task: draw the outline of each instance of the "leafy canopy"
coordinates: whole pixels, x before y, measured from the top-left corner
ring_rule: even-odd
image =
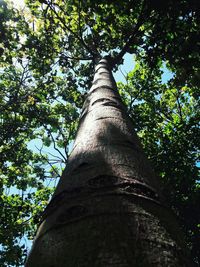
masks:
[[[1,120],[0,145],[0,188],[1,192],[0,205],[0,266],[21,266],[27,253],[28,239],[32,239],[42,211],[46,205],[67,160],[68,155],[76,130],[79,113],[84,100],[84,95],[90,87],[95,63],[104,55],[109,55],[111,64],[115,71],[123,61],[123,56],[127,53],[134,54],[135,67],[126,77],[126,83],[119,83],[119,89],[146,152],[156,170],[157,174],[161,176],[168,201],[178,215],[182,227],[185,231],[188,245],[196,262],[200,262],[200,213],[199,209],[200,189],[198,174],[199,127],[198,123],[199,113],[200,58],[199,25],[199,1],[191,0],[170,1],[159,2],[154,0],[132,1],[76,1],[47,0],[33,1],[27,0],[24,8],[17,9],[8,1],[0,1],[0,98]],[[163,73],[170,70],[174,76],[167,82],[163,82]]]

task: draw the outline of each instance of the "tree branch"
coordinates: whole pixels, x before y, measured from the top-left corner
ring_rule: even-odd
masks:
[[[69,26],[67,26],[63,18],[61,18],[53,7],[54,6],[50,6],[50,8],[53,12],[55,15],[63,25],[66,30],[68,31],[78,39],[89,53],[92,55],[92,59],[95,60],[96,56],[96,55],[89,47],[85,42],[82,36],[82,33],[80,36],[76,33],[73,31],[72,30]],[[61,9],[60,6],[56,5],[59,9]]]
[[[140,14],[138,18],[138,20],[132,32],[127,39],[127,40],[124,46],[115,58],[112,58],[110,64],[112,70],[116,65],[118,65],[127,51],[133,41],[136,40],[139,27],[141,26],[144,20],[144,19],[148,14],[148,12],[145,12],[145,1],[143,1],[141,10]]]

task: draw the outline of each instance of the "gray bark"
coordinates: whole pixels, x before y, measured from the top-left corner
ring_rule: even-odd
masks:
[[[183,239],[173,215],[165,206],[163,201],[159,183],[143,152],[125,108],[117,91],[116,85],[106,59],[102,59],[96,68],[93,84],[85,101],[73,150],[69,158],[68,163],[51,201],[44,212],[43,220],[38,229],[34,244],[26,264],[27,267],[82,267],[95,266],[99,267],[110,266],[116,267],[143,266],[192,266],[188,259],[188,255],[185,249]]]

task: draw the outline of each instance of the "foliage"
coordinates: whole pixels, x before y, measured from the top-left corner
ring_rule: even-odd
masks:
[[[117,84],[128,107],[130,115],[143,145],[144,149],[152,163],[156,172],[163,179],[163,189],[167,202],[174,210],[178,215],[180,226],[181,224],[186,234],[188,245],[192,250],[193,257],[198,259],[199,255],[200,240],[199,239],[200,230],[198,225],[200,220],[200,212],[198,204],[200,200],[199,181],[198,171],[199,151],[200,144],[199,139],[200,132],[199,125],[199,100],[195,92],[196,87],[191,88],[187,86],[176,86],[176,77],[170,79],[167,83],[163,83],[162,78],[162,68],[152,70],[143,62],[138,62],[135,66],[134,70],[127,75],[127,85],[121,83]]]
[[[199,49],[199,2],[194,0],[186,1],[176,1],[168,0],[161,4],[154,0],[132,1],[75,1],[47,0],[33,1],[27,0],[25,8],[16,10],[9,1],[0,1],[0,99],[1,121],[0,144],[0,188],[1,192],[0,205],[0,238],[1,248],[0,266],[19,266],[23,263],[26,252],[26,239],[32,239],[41,213],[49,198],[66,162],[71,145],[74,138],[80,109],[83,103],[84,95],[91,84],[94,66],[98,59],[105,55],[111,55],[111,64],[114,70],[123,62],[123,56],[128,52],[135,55],[136,67],[127,77],[127,84],[119,83],[119,89],[141,139],[147,154],[152,161],[156,171],[162,178],[168,201],[178,215],[187,237],[188,246],[192,248],[193,258],[200,263],[199,214],[198,202],[200,198],[200,190],[197,165],[199,144],[198,111],[198,101],[200,80],[199,69],[200,60]],[[173,74],[173,78],[167,82],[162,81],[163,69],[167,67]]]

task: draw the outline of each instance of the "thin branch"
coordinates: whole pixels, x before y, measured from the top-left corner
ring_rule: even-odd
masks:
[[[58,177],[62,177],[61,176],[54,167],[50,161],[46,158],[44,156],[42,153],[43,145],[42,146],[40,149],[36,146],[36,147],[39,151],[41,157],[50,165],[53,170],[57,175]]]
[[[49,133],[53,142],[54,149],[62,156],[60,157],[63,157],[65,163],[67,160],[67,159],[56,146],[56,142],[50,130],[48,129],[46,129],[48,133],[48,135]]]
[[[58,156],[55,155],[49,152],[45,152],[47,153],[53,157],[57,158],[58,160],[56,161],[60,161],[59,162],[61,161],[64,162],[63,159]],[[55,162],[55,159],[54,160]]]
[[[144,20],[144,19],[148,13],[147,14],[144,12],[145,6],[145,1],[143,1],[141,10],[140,14],[138,18],[138,20],[131,34],[127,39],[127,40],[124,46],[115,58],[111,59],[111,68],[113,68],[117,65],[118,65],[121,60],[127,51],[127,50],[133,41],[136,39],[138,30],[139,28],[142,24]]]
[[[176,98],[176,100],[178,105],[178,111],[179,111],[180,118],[182,123],[183,122],[183,116],[182,116],[182,108],[181,108],[181,105],[179,99],[180,92],[178,91],[178,94]],[[178,89],[177,89],[178,90]]]
[[[92,55],[93,59],[96,57],[95,53],[90,49],[83,39],[82,36],[80,36],[76,33],[74,31],[73,32],[71,28],[67,26],[63,18],[61,18],[53,7],[51,6],[50,8],[62,24],[63,24],[64,28],[77,38],[82,44],[91,55]],[[58,5],[59,9],[61,9],[60,6],[59,7]]]
[[[127,71],[125,75],[121,68],[119,68],[120,72],[123,76],[126,81],[127,85],[128,84],[128,80],[127,73],[128,75]]]

